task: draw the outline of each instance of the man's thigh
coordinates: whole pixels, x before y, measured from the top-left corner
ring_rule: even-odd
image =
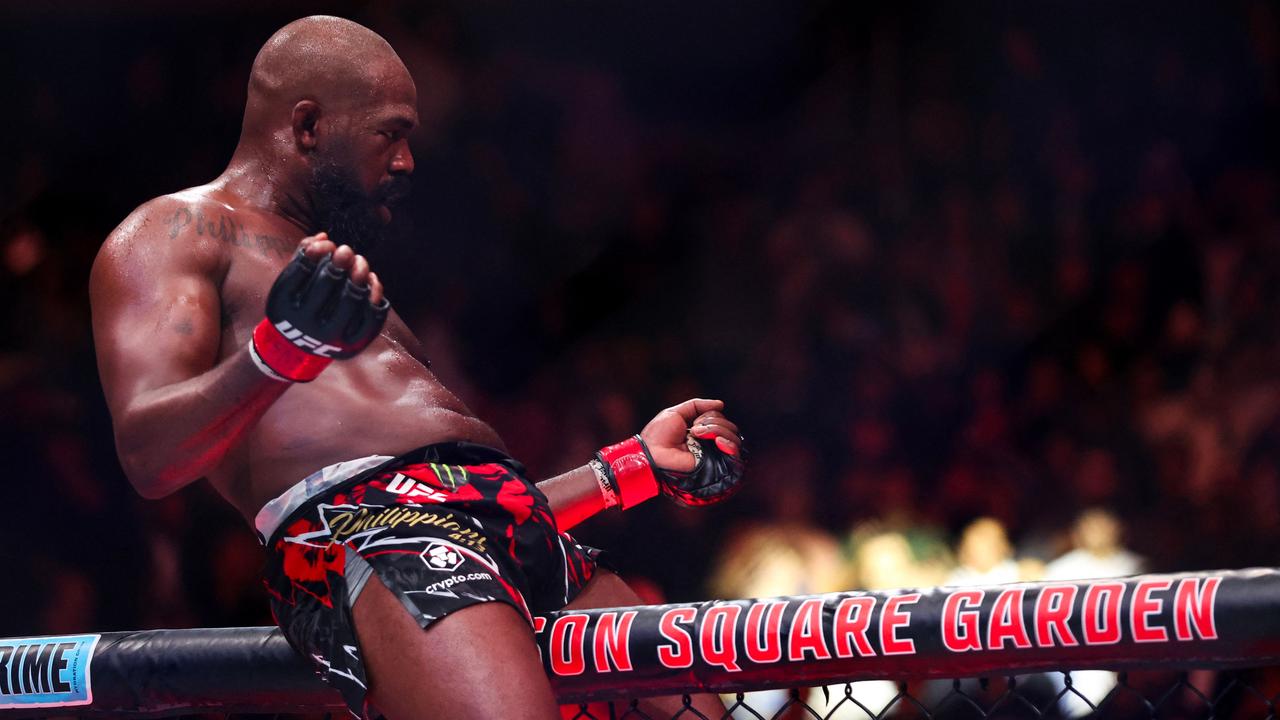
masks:
[[[599,567],[595,574],[572,601],[565,606],[565,610],[602,608],[606,607],[639,605],[644,603],[637,593],[620,578],[616,573]]]
[[[419,718],[550,720],[559,719],[553,694],[543,669],[529,624],[512,606],[502,602],[484,602],[458,610],[422,629],[397,598],[374,574],[356,601],[352,611],[368,678],[371,701],[390,720],[415,720]]]
[[[564,608],[569,610],[638,605],[644,602],[617,574],[600,568],[596,574],[576,597]],[[691,718],[698,716],[686,710],[681,696],[647,698],[640,701],[640,707],[647,714],[655,719],[676,717]],[[691,696],[691,707],[705,717],[715,719],[727,717],[724,705],[715,694],[700,694]]]

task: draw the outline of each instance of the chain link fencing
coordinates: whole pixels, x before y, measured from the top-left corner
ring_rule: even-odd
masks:
[[[533,618],[538,650],[565,719],[865,720],[1023,718],[1275,718],[1280,692],[1280,569],[1258,569],[969,588],[942,587],[555,612]],[[349,718],[340,698],[273,628],[215,628],[0,639],[0,720],[41,717],[246,717]],[[689,693],[718,693],[727,710],[709,715],[697,710]]]

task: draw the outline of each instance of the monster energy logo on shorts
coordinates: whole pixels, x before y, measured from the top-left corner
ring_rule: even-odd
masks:
[[[443,465],[430,462],[430,466],[440,482],[451,490],[456,490],[459,486],[467,484],[470,482],[467,471],[463,466],[457,466]]]
[[[94,649],[101,635],[91,635],[4,639],[0,641],[0,708],[49,707],[84,705],[93,702],[89,671]]]

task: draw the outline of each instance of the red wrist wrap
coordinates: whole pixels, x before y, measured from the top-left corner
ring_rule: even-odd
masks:
[[[314,355],[298,347],[265,317],[254,329],[252,341],[255,350],[263,362],[275,372],[293,382],[309,382],[319,375],[332,361],[332,359]]]
[[[634,436],[617,444],[599,450],[599,456],[609,467],[616,483],[621,507],[627,509],[655,496],[659,493],[659,485],[647,453],[639,437]]]

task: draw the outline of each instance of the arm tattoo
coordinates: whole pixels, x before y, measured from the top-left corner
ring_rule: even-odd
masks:
[[[295,244],[277,236],[248,232],[242,224],[238,224],[225,213],[219,213],[216,218],[206,217],[201,210],[192,211],[186,208],[180,208],[174,212],[169,221],[169,238],[175,239],[194,223],[195,232],[198,236],[207,237],[239,247],[254,249],[265,257],[273,255],[283,258],[290,258]]]

